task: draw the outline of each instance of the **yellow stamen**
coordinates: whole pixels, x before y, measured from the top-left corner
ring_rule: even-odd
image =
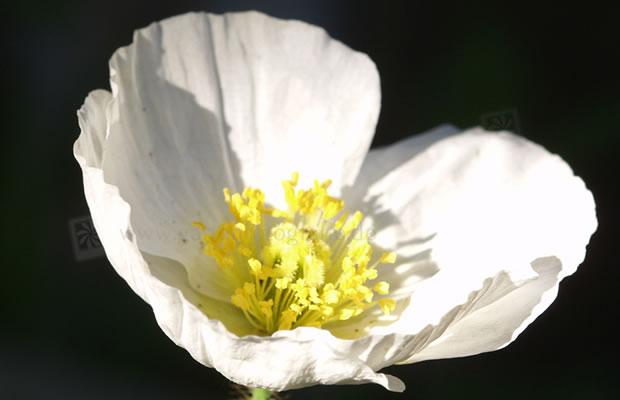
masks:
[[[379,306],[386,315],[395,309],[395,301],[387,297],[373,301],[373,295],[388,295],[389,283],[382,281],[368,287],[368,283],[378,277],[377,264],[395,263],[395,253],[384,254],[373,262],[372,249],[364,232],[352,234],[361,224],[364,215],[359,210],[350,215],[344,208],[344,201],[329,196],[327,190],[332,181],[316,182],[309,190],[296,189],[300,174],[294,173],[282,183],[287,210],[269,209],[264,206],[265,194],[258,189],[248,187],[241,193],[232,194],[227,187],[222,191],[234,221],[224,223],[211,235],[206,233],[202,235],[205,254],[215,259],[234,289],[230,298],[233,305],[241,309],[258,334],[266,335],[282,329],[293,329],[299,326],[321,327],[331,322],[354,318],[370,307]],[[193,226],[205,232],[205,225],[200,222],[192,222]]]
[[[202,231],[204,231],[206,228],[204,224],[200,222],[194,221],[193,223],[192,221],[192,226],[199,228]]]
[[[389,283],[382,281],[380,282],[379,282],[375,285],[374,290],[379,294],[384,295],[389,293]]]
[[[394,253],[386,253],[382,255],[381,259],[381,263],[394,263],[396,259],[396,254]]]

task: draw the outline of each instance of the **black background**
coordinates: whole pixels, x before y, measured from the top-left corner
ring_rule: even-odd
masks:
[[[462,128],[479,125],[483,115],[505,109],[516,109],[521,134],[563,157],[594,193],[600,227],[591,240],[586,260],[577,273],[562,282],[557,301],[505,350],[466,358],[432,361],[386,369],[407,383],[405,394],[389,393],[377,385],[317,387],[288,392],[291,399],[328,398],[505,399],[521,398],[604,399],[619,395],[616,322],[618,318],[617,164],[620,129],[619,69],[614,56],[619,51],[618,11],[589,2],[574,7],[566,3],[529,5],[495,2],[461,5],[421,2],[400,6],[371,2],[283,2],[217,1],[130,2],[117,0],[101,2],[70,1],[13,3],[4,13],[5,58],[1,68],[5,80],[2,147],[2,276],[0,294],[0,399],[192,399],[231,398],[229,382],[216,371],[202,366],[170,341],[157,326],[149,306],[136,297],[103,257],[77,262],[71,246],[70,220],[88,215],[78,165],[72,154],[72,145],[79,133],[76,113],[90,89],[109,88],[107,61],[115,49],[130,42],[133,30],[169,16],[193,10],[216,12],[257,9],[278,17],[300,19],[323,27],[335,38],[370,56],[376,63],[382,78],[382,109],[373,146],[384,145],[448,121]]]

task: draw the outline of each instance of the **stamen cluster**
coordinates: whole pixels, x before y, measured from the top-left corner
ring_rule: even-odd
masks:
[[[321,327],[329,322],[351,319],[376,304],[388,315],[395,307],[394,299],[384,298],[373,301],[374,294],[385,295],[389,293],[389,284],[381,280],[371,289],[367,284],[378,277],[377,264],[395,262],[395,253],[386,253],[371,264],[372,252],[367,235],[359,230],[363,215],[358,211],[350,215],[344,210],[344,202],[328,195],[329,180],[319,184],[318,180],[310,190],[296,189],[299,176],[293,172],[291,179],[282,182],[288,211],[264,208],[265,195],[260,190],[248,187],[241,193],[231,194],[229,189],[224,188],[224,196],[235,221],[223,223],[213,235],[202,234],[206,255],[213,257],[235,289],[230,301],[241,309],[258,334],[271,334],[277,330],[306,326]],[[206,227],[198,221],[192,224],[204,231]]]

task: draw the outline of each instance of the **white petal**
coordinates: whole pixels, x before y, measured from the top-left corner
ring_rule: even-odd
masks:
[[[392,390],[404,391],[404,385],[397,378],[373,372],[378,369],[390,364],[389,357],[393,357],[394,353],[380,345],[385,339],[394,342],[392,338],[365,338],[359,341],[347,341],[334,338],[329,332],[312,328],[283,331],[269,338],[260,338],[252,336],[239,337],[231,333],[218,320],[209,320],[197,307],[203,299],[198,297],[188,286],[180,265],[160,257],[150,256],[139,251],[136,243],[118,232],[126,230],[129,225],[129,205],[120,197],[117,188],[104,182],[102,171],[89,163],[100,155],[83,144],[105,138],[105,126],[97,124],[98,118],[88,118],[93,124],[82,125],[83,132],[75,147],[75,155],[83,169],[85,182],[86,194],[97,230],[111,262],[118,272],[139,295],[152,306],[158,322],[166,334],[176,343],[185,348],[200,362],[208,366],[213,366],[233,381],[250,386],[259,386],[277,390],[284,390],[317,384],[354,383],[376,382]],[[98,115],[98,108],[89,108],[94,99],[91,95],[82,111],[94,116]],[[371,349],[382,349],[377,352]]]
[[[354,210],[362,210],[365,216],[362,228],[370,237],[375,253],[397,251],[397,264],[378,265],[381,280],[390,283],[390,295],[375,297],[380,298],[385,297],[397,300],[396,308],[387,316],[377,307],[368,310],[359,316],[346,321],[333,322],[324,327],[338,337],[345,338],[357,338],[367,335],[371,332],[390,332],[394,323],[409,305],[411,293],[418,284],[432,277],[439,271],[439,267],[432,257],[432,243],[435,233],[417,231],[418,226],[410,224],[404,210],[409,206],[409,198],[404,196],[396,201],[391,196],[391,191],[371,193],[368,189],[422,153],[431,145],[459,132],[455,126],[445,124],[422,134],[410,137],[390,146],[371,150],[367,155],[355,185],[344,188],[343,195],[347,208]],[[417,171],[404,170],[402,175],[391,181],[395,188],[399,185],[404,185],[412,191],[418,190],[421,183],[414,182]]]
[[[336,188],[353,182],[365,155],[374,132],[380,106],[380,89],[378,72],[373,62],[364,54],[353,51],[341,43],[331,39],[323,29],[298,21],[283,21],[254,12],[210,17],[217,69],[221,87],[226,118],[231,126],[231,143],[241,163],[243,183],[266,187],[267,193],[280,195],[280,180],[287,177],[294,170],[301,172],[301,185],[310,184],[313,179],[332,179]]]
[[[243,327],[234,316],[234,309],[224,306],[220,308],[207,304],[207,313],[226,322],[228,329],[218,320],[209,318],[198,308],[213,301],[198,294],[189,286],[183,268],[173,260],[147,254],[139,250],[135,238],[122,233],[131,232],[130,206],[120,195],[117,187],[105,182],[103,172],[97,165],[106,140],[105,106],[110,99],[109,93],[101,91],[90,94],[80,112],[81,134],[74,148],[74,153],[83,170],[85,191],[97,231],[111,263],[133,290],[152,306],[156,318],[162,329],[174,342],[188,350],[195,359],[207,366],[212,366],[233,381],[248,386],[258,386],[276,390],[284,390],[319,384],[345,384],[374,382],[396,391],[404,391],[404,385],[398,378],[374,372],[391,364],[398,353],[398,347],[391,346],[395,341],[394,335],[364,338],[354,341],[337,339],[327,331],[313,328],[302,328],[291,331],[280,331],[271,337],[261,338],[254,336],[240,337],[230,332]]]
[[[243,384],[281,390],[318,384],[377,382],[391,390],[404,391],[404,385],[397,378],[374,372],[392,363],[395,353],[387,344],[395,342],[393,337],[367,337],[355,342],[335,338],[327,331],[310,328],[281,332],[269,338],[240,337],[230,332],[244,328],[235,317],[226,315],[231,309],[225,305],[220,309],[212,305],[217,301],[198,294],[189,284],[181,266],[175,259],[161,257],[173,252],[173,247],[151,255],[138,247],[138,242],[156,249],[157,243],[171,239],[165,235],[187,234],[182,227],[170,230],[170,225],[189,223],[194,216],[208,223],[218,212],[210,204],[202,215],[200,201],[209,202],[208,194],[198,192],[220,178],[216,171],[231,171],[223,155],[217,168],[210,170],[201,163],[201,148],[211,157],[214,146],[223,145],[225,135],[217,130],[218,118],[187,92],[175,88],[157,77],[162,70],[155,60],[149,58],[135,64],[126,62],[129,57],[147,50],[150,43],[138,32],[135,45],[119,52],[113,62],[113,72],[118,75],[121,63],[128,74],[128,87],[139,77],[132,72],[147,67],[153,61],[158,72],[149,76],[152,86],[146,85],[138,92],[125,91],[118,85],[118,76],[113,80],[114,98],[105,91],[92,92],[79,113],[82,133],[75,145],[74,153],[83,170],[85,191],[94,222],[111,263],[133,290],[152,306],[158,322],[166,334],[176,343],[185,348],[202,364],[215,367],[233,381]],[[337,171],[349,170],[342,182],[355,176],[358,153],[365,151],[369,136],[353,141],[351,153],[338,152]],[[321,30],[296,22],[292,25],[298,30],[307,30],[325,40],[312,51],[334,54],[346,47],[327,40]],[[322,139],[342,128],[350,134],[362,114],[374,122],[377,110],[365,110],[358,107],[348,130],[342,125],[319,132]],[[177,106],[186,112],[181,118],[170,120],[166,113]],[[335,135],[331,135],[323,153],[336,152]],[[148,96],[150,87],[166,89],[158,100]],[[148,113],[157,104],[161,107],[149,118],[139,118],[143,105]],[[372,69],[372,76],[376,78],[374,67],[363,55],[350,53]],[[200,135],[198,129],[200,124],[215,130],[213,135]],[[225,322],[228,329],[218,320],[208,318],[200,309],[207,303],[206,314]],[[189,136],[178,136],[176,130],[191,132]],[[368,98],[373,104],[373,90],[369,90]],[[181,165],[185,168],[186,176],[178,172]],[[374,90],[374,101],[378,104],[378,91]],[[353,85],[365,89],[364,81]],[[336,115],[347,110],[338,110],[339,104],[334,110]],[[352,70],[347,72],[347,78],[355,76]],[[332,60],[328,64],[335,68],[336,61]],[[347,66],[344,59],[337,59]],[[330,160],[321,158],[328,165]],[[255,18],[266,18],[253,14]]]
[[[416,200],[420,198],[418,192],[424,189],[424,184],[436,184],[423,174],[433,174],[437,165],[408,165],[424,155],[424,151],[434,144],[459,132],[452,125],[443,125],[424,133],[408,138],[385,148],[374,149],[368,153],[354,186],[345,187],[343,195],[347,208],[363,211],[365,216],[363,228],[371,237],[373,246],[377,252],[381,250],[388,252],[394,251],[398,253],[397,269],[390,266],[380,266],[382,279],[391,281],[391,296],[400,297],[400,287],[405,288],[404,295],[410,295],[410,285],[399,282],[405,277],[410,280],[420,281],[430,277],[437,271],[437,267],[430,258],[430,241],[438,232],[432,229],[425,229],[417,220],[425,211],[418,207]]]
[[[371,154],[369,160],[374,162],[363,166],[357,186],[370,186],[360,207],[370,207],[374,212],[375,233],[372,239],[381,246],[405,255],[395,267],[396,274],[386,274],[401,293],[414,293],[405,302],[398,321],[386,328],[378,324],[372,333],[398,332],[414,334],[402,362],[411,362],[429,358],[459,356],[497,349],[507,344],[554,300],[559,280],[575,271],[584,258],[586,245],[597,224],[592,196],[580,179],[575,177],[566,163],[534,143],[507,133],[490,133],[475,129],[459,135],[448,136],[441,130]],[[416,248],[424,266],[420,275],[415,260]],[[412,149],[412,158],[406,159],[406,146]],[[391,161],[391,165],[382,168],[381,159]]]
[[[443,316],[438,324],[428,326],[415,337],[409,350],[411,357],[399,363],[410,363],[424,360],[464,356],[500,349],[511,342],[539,315],[547,308],[556,297],[559,282],[558,274],[562,267],[560,261],[554,257],[547,257],[533,261],[532,267],[537,276],[514,283],[506,272],[501,272],[485,281],[481,289],[471,293],[465,303],[455,307]],[[413,307],[406,311],[417,314],[423,307],[422,302],[432,297],[436,297],[436,293],[431,294],[427,293],[415,293],[412,300]]]
[[[85,159],[82,161],[87,165],[91,167],[101,168],[104,144],[106,139],[107,124],[106,109],[112,99],[112,95],[108,91],[102,90],[95,90],[88,95],[83,106],[78,112],[78,119],[81,130],[85,133],[76,141],[74,151]]]
[[[337,188],[354,180],[372,136],[379,110],[380,95],[378,74],[371,59],[329,38],[322,29],[297,21],[283,21],[254,12],[222,15],[194,13],[168,19],[136,32],[133,44],[116,52],[110,63],[114,99],[110,109],[110,131],[103,162],[107,182],[117,186],[123,198],[132,206],[132,225],[141,249],[155,255],[178,260],[188,269],[192,283],[206,294],[224,300],[230,297],[231,288],[218,276],[219,271],[212,262],[206,263],[200,248],[199,231],[189,225],[195,220],[204,222],[211,233],[229,216],[221,191],[224,186],[239,191],[245,185],[259,186],[273,203],[282,198],[280,182],[294,171],[302,173],[302,180],[333,178]]]
[[[109,260],[119,273],[129,284],[137,294],[146,300],[146,291],[142,281],[141,272],[132,265],[123,261],[129,256],[125,244],[125,238],[119,234],[119,227],[126,228],[128,223],[129,213],[129,207],[118,195],[118,188],[104,183],[101,165],[107,134],[106,108],[112,97],[110,93],[102,90],[98,90],[90,93],[82,107],[78,112],[79,121],[82,132],[74,146],[74,155],[82,168],[86,200],[88,202],[92,218]]]

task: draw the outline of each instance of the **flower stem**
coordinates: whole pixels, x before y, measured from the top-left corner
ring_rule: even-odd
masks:
[[[252,400],[268,400],[271,398],[270,393],[268,390],[261,388],[254,388],[252,392]]]

